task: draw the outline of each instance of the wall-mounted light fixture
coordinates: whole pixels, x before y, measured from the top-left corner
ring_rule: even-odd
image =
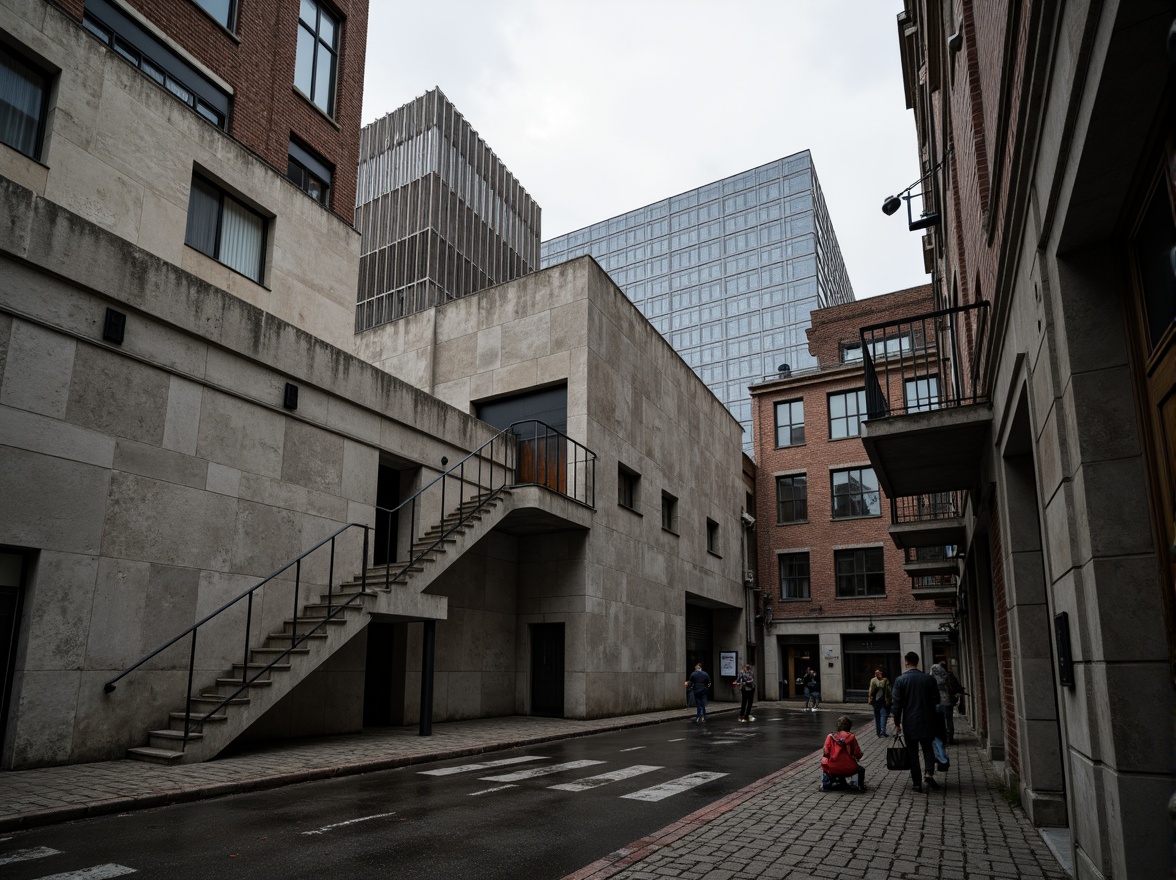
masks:
[[[873,633],[877,627],[874,623],[871,614],[870,616],[868,626],[867,628],[869,632]]]
[[[904,200],[907,204],[908,222],[909,231],[915,231],[927,228],[939,224],[941,218],[938,210],[933,209],[922,213],[919,218],[914,218],[911,204],[913,199],[922,197],[930,191],[924,183],[930,181],[933,174],[941,168],[951,152],[950,148],[944,158],[912,184],[895,195],[887,196],[882,205],[882,212],[888,216],[895,214],[899,210]],[[913,191],[918,187],[918,191]]]

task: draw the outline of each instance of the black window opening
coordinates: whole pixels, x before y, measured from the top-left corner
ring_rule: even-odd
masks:
[[[670,532],[677,535],[679,530],[678,523],[678,499],[670,494],[662,491],[661,516],[661,522],[663,530]]]
[[[11,51],[7,46],[0,44],[0,142],[35,160],[41,159],[48,102],[50,77]]]
[[[885,596],[884,551],[879,547],[835,551],[836,595],[841,598],[875,596]]]
[[[807,521],[807,476],[802,474],[777,477],[777,524],[785,524]]]
[[[190,246],[260,284],[262,276],[267,227],[265,218],[205,179],[194,175],[190,195],[185,242]]]
[[[337,18],[315,0],[301,0],[296,55],[295,84],[315,105],[329,115],[334,116],[339,23]]]
[[[706,531],[707,551],[712,554],[719,555],[719,527],[718,523],[708,518],[706,521]]]
[[[215,20],[227,29],[234,30],[236,11],[236,0],[194,0],[201,7]]]
[[[779,553],[780,599],[785,600],[806,600],[811,598],[810,589],[810,565],[808,552]]]
[[[330,207],[330,195],[333,176],[331,168],[318,156],[292,139],[289,144],[287,178],[311,197],[326,207]]]
[[[83,24],[89,33],[108,46],[148,77],[164,88],[175,98],[191,108],[204,119],[222,130],[227,130],[232,98],[211,80],[148,32],[138,23],[104,0],[86,0]]]
[[[872,468],[856,468],[832,472],[832,515],[835,519],[881,515],[880,492],[877,476]]]
[[[618,464],[618,504],[630,510],[636,511],[639,503],[639,489],[640,475],[623,465]]]

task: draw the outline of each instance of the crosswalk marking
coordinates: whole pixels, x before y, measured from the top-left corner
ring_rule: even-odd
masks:
[[[668,742],[679,742],[684,741],[685,738],[679,737],[681,738],[676,738],[668,740]]]
[[[470,796],[477,796],[482,795],[517,787],[515,784],[506,784],[504,785],[498,786],[470,793]]]
[[[316,829],[302,832],[303,835],[318,835],[337,828],[371,820],[396,815],[393,811],[339,822]]]
[[[518,771],[512,773],[479,778],[483,781],[504,782],[515,782],[540,776],[605,763],[599,760],[580,760],[557,765],[552,765]]]
[[[136,870],[128,867],[116,864],[104,864],[74,871],[56,874],[40,878],[37,880],[105,880],[137,872]]]
[[[649,765],[634,765],[629,767],[587,778],[574,782],[547,786],[552,789],[575,792],[585,791],[605,784],[630,778],[664,768],[659,766]]]
[[[0,865],[11,864],[50,856],[60,854],[60,851],[46,847],[37,847],[28,849],[16,850],[6,854],[0,855]]]
[[[638,746],[620,750],[622,753],[635,751],[644,749],[646,746]]]
[[[659,785],[644,789],[621,796],[622,798],[649,802],[656,802],[686,791],[692,788],[723,777],[728,774],[715,772],[698,772]]]
[[[490,761],[424,771],[419,771],[420,775],[444,776],[473,771],[489,769],[497,767],[545,759],[541,756],[520,756]]]

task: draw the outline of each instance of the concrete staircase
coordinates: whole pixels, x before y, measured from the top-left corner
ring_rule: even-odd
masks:
[[[493,528],[513,507],[510,490],[503,488],[492,496],[475,496],[419,537],[412,546],[408,561],[368,568],[365,581],[359,573],[330,594],[320,593],[302,606],[297,621],[286,618],[280,631],[269,633],[259,645],[250,649],[248,668],[237,662],[191,696],[191,717],[185,738],[185,711],[171,711],[166,727],[149,731],[148,745],[127,750],[129,758],[164,764],[195,763],[210,760],[366,626],[372,613],[396,615],[402,619],[445,619],[447,612],[447,599],[424,592],[435,579]],[[247,681],[271,663],[270,668],[254,681]]]

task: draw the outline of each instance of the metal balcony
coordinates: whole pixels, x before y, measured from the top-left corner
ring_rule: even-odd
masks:
[[[990,436],[992,415],[985,379],[989,303],[983,302],[862,328],[860,332],[865,375],[867,418],[862,430],[862,440],[883,489],[889,497],[916,496],[970,488],[977,483]]]
[[[906,548],[903,570],[914,578],[955,576],[958,572],[960,558],[957,554],[957,547],[953,545],[944,546]]]
[[[939,604],[953,604],[957,597],[957,578],[953,575],[929,575],[912,578],[912,595],[919,600],[934,600]]]
[[[967,493],[961,490],[895,498],[891,498],[891,524],[889,532],[896,546],[900,549],[954,545],[963,545],[966,537],[964,514]]]

